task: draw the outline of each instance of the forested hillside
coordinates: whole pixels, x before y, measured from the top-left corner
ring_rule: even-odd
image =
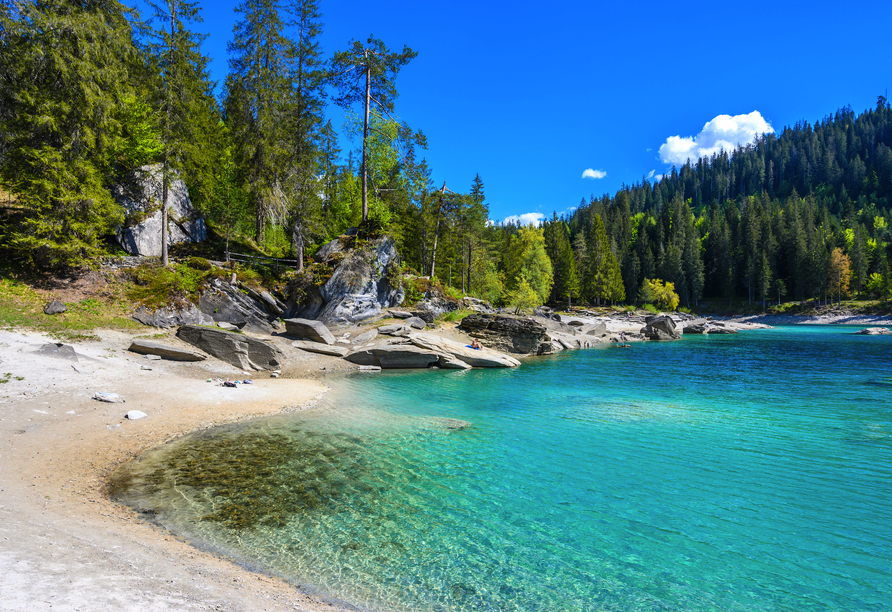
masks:
[[[481,172],[462,185],[443,184],[426,162],[424,128],[399,120],[398,74],[417,54],[371,37],[345,42],[343,49],[326,56],[319,44],[323,24],[319,0],[247,0],[237,7],[238,20],[229,43],[229,74],[220,88],[209,79],[208,58],[201,54],[198,5],[180,0],[161,0],[144,16],[113,0],[42,2],[0,2],[0,183],[11,196],[2,217],[3,248],[36,267],[76,266],[116,248],[110,237],[125,218],[110,189],[130,171],[145,164],[162,164],[165,186],[171,176],[183,176],[194,202],[218,235],[232,235],[264,252],[305,261],[321,245],[352,227],[395,237],[405,269],[499,304],[648,302],[694,307],[704,296],[730,303],[890,295],[889,251],[892,196],[892,110],[884,96],[859,116],[848,107],[813,124],[802,122],[737,149],[684,164],[654,182],[645,179],[610,196],[586,198],[571,215],[526,228],[491,224]],[[327,103],[347,108],[347,121],[338,127],[324,118]]]

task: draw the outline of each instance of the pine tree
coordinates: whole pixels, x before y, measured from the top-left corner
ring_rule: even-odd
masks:
[[[286,34],[286,25],[277,0],[245,0],[234,9],[242,16],[233,28],[233,39],[228,43],[230,72],[226,87],[226,116],[233,133],[237,164],[241,171],[255,216],[254,241],[261,243],[266,220],[287,209],[283,188],[288,172],[288,123],[283,115],[288,107],[292,94],[292,60],[294,56],[293,43]]]
[[[338,88],[339,95],[336,99],[337,105],[347,108],[357,102],[363,102],[364,117],[362,143],[363,143],[361,172],[362,186],[362,221],[367,222],[369,217],[368,202],[368,147],[371,103],[374,103],[377,109],[383,114],[393,113],[397,92],[395,86],[395,79],[401,69],[418,54],[405,45],[401,54],[389,51],[381,40],[370,36],[364,44],[356,40],[351,40],[346,51],[337,52],[333,57],[331,71],[333,84]]]
[[[159,96],[164,115],[162,145],[162,265],[168,266],[168,194],[171,174],[178,171],[188,177],[193,186],[192,194],[200,201],[209,188],[209,183],[213,181],[214,152],[219,144],[214,142],[218,114],[208,67],[209,59],[201,54],[200,47],[205,37],[187,29],[186,23],[198,23],[202,21],[197,3],[184,0],[165,0],[163,4],[150,2],[157,23],[155,29],[148,29],[148,52],[155,60],[162,76],[162,91]]]
[[[1,178],[29,212],[24,221],[7,236],[8,244],[34,262],[47,265],[77,264],[84,257],[98,254],[103,237],[123,220],[123,213],[108,191],[113,166],[111,154],[121,134],[118,112],[130,86],[129,67],[136,63],[136,50],[132,43],[131,12],[115,0],[89,0],[77,3],[52,0],[39,3],[17,3],[15,11],[0,11],[0,163]]]

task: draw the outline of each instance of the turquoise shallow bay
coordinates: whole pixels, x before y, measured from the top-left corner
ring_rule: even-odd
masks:
[[[319,594],[373,611],[567,610],[886,610],[892,593],[892,336],[853,336],[854,327],[800,326],[726,336],[686,337],[680,342],[639,344],[628,350],[587,350],[528,360],[514,370],[425,371],[355,375],[337,381],[322,408],[194,434],[146,454],[118,495],[126,504],[157,510],[156,521],[186,538],[280,575]],[[221,487],[219,469],[251,474],[250,487]],[[216,480],[200,471],[210,465],[218,469]],[[246,524],[220,518],[248,515]],[[462,430],[452,419],[471,423]]]

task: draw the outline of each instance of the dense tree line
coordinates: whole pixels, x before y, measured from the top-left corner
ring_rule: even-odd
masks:
[[[17,197],[19,217],[5,229],[3,244],[40,265],[75,264],[102,252],[124,215],[109,191],[132,168],[161,163],[165,185],[174,173],[185,178],[193,200],[219,234],[253,241],[258,249],[303,260],[319,246],[354,226],[395,238],[407,273],[438,278],[444,286],[505,305],[650,302],[693,307],[703,298],[752,302],[779,299],[838,299],[850,293],[890,296],[889,228],[892,199],[892,111],[885,97],[859,116],[847,107],[813,125],[802,122],[737,149],[687,163],[654,182],[644,179],[609,196],[585,199],[571,215],[550,218],[537,227],[491,224],[482,177],[475,175],[463,186],[437,182],[423,155],[428,142],[421,130],[398,119],[398,73],[416,56],[413,50],[392,51],[379,39],[353,40],[326,58],[318,42],[324,24],[318,0],[243,0],[229,45],[229,71],[218,98],[195,29],[201,18],[197,4],[183,0],[158,0],[144,16],[114,0],[0,2],[0,182]],[[348,109],[343,127],[324,121],[327,99]]]

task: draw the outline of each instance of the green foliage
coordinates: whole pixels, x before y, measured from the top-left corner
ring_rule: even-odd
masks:
[[[199,258],[192,258],[184,263],[180,263],[167,267],[155,264],[144,264],[132,270],[130,276],[133,284],[127,290],[128,299],[151,308],[192,303],[197,303],[200,292],[205,286],[209,279],[215,276],[227,276],[224,271],[217,272],[206,261]],[[240,275],[247,280],[257,273],[249,270],[242,270]]]
[[[651,302],[665,311],[673,311],[678,307],[679,301],[679,296],[674,290],[674,284],[670,282],[665,282],[659,279],[645,279],[639,294],[639,301],[645,302],[645,310]]]
[[[525,277],[521,275],[516,287],[507,293],[505,300],[510,307],[514,309],[516,314],[522,314],[531,312],[536,307],[542,304],[540,296],[527,281]]]
[[[448,312],[441,316],[441,320],[447,322],[451,322],[460,321],[472,314],[476,312],[468,309],[459,309],[452,311]]]
[[[0,138],[0,177],[29,211],[22,224],[10,228],[6,239],[14,249],[40,265],[69,265],[99,252],[104,235],[121,220],[120,211],[106,189],[113,145],[121,132],[116,113],[128,82],[130,62],[136,57],[125,7],[113,0],[100,3],[71,3],[54,0],[43,3],[18,3],[17,10],[0,12]]]
[[[131,169],[157,162],[163,152],[164,146],[158,113],[150,104],[134,93],[130,92],[123,96],[119,110],[120,122],[122,130],[121,138],[112,146],[111,156],[115,163],[125,172]]]
[[[505,255],[505,264],[508,294],[507,300],[510,305],[521,299],[526,303],[530,301],[540,305],[546,302],[551,291],[553,280],[552,264],[546,252],[543,230],[532,227],[521,228],[511,237],[508,249]],[[528,290],[533,292],[534,297],[531,301],[527,294]],[[524,285],[523,291],[518,290]]]

